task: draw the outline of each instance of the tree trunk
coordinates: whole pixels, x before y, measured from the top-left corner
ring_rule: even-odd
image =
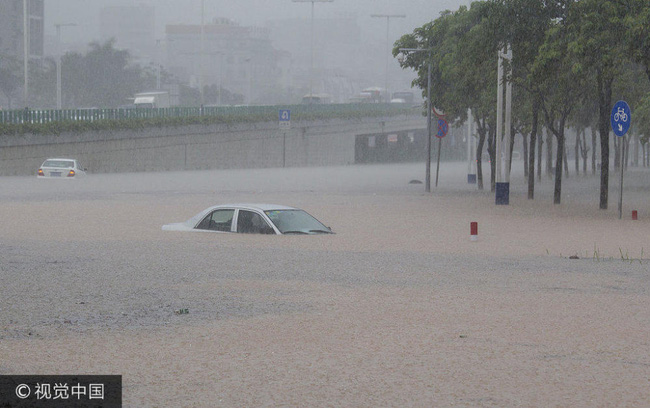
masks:
[[[530,146],[528,166],[528,199],[530,200],[534,199],[535,173],[535,154],[536,150],[537,136],[539,113],[539,104],[537,98],[533,98],[532,117],[532,124],[530,138]]]
[[[624,137],[623,139],[625,148],[624,153],[624,167],[627,172],[628,169],[629,156],[630,148],[630,143],[632,139],[632,138],[631,134],[629,137]]]
[[[546,173],[549,178],[551,178],[553,174],[554,169],[553,168],[553,137],[552,132],[547,131],[546,134],[547,151],[546,154]],[[561,172],[561,167],[559,169]]]
[[[614,169],[617,170],[620,168],[620,138],[615,136],[614,139],[613,146],[614,144]]]
[[[596,175],[596,132],[594,127],[592,125],[591,129],[592,143],[592,174]]]
[[[554,197],[554,204],[560,204],[561,202],[562,169],[562,163],[564,162],[565,150],[564,122],[565,120],[561,120],[558,130],[557,139],[557,155],[555,176]]]
[[[608,192],[609,170],[609,155],[610,151],[609,146],[610,120],[612,86],[613,78],[603,78],[603,74],[599,72],[597,76],[599,91],[599,129],[601,149],[601,166],[600,189],[600,198],[599,209],[607,209],[608,205]]]
[[[580,161],[580,136],[581,130],[577,130],[576,134],[574,150],[575,162],[575,169],[576,175],[579,175]]]
[[[490,159],[490,168],[491,172],[490,176],[491,186],[491,191],[494,192],[496,187],[496,137],[495,132],[491,127],[488,131],[488,152]]]
[[[580,140],[580,154],[582,158],[583,162],[583,174],[586,175],[587,171],[587,164],[588,154],[589,150],[586,143],[586,129],[583,129],[582,133],[582,137],[578,140]]]
[[[508,156],[504,159],[506,159],[506,164],[508,167],[508,172],[509,174],[512,170],[512,154],[514,150],[515,138],[515,131],[514,127],[511,127],[510,136],[510,147],[509,152],[507,152]]]
[[[478,126],[479,139],[477,145],[476,153],[477,175],[477,186],[479,190],[483,190],[484,186],[483,184],[482,163],[482,153],[485,141],[486,134],[485,130]]]
[[[540,134],[538,138],[538,146],[537,173],[537,178],[541,183],[542,171],[542,161],[543,149],[542,151],[543,145],[543,133],[539,132]]]
[[[528,180],[528,176],[529,168],[528,164],[529,160],[528,151],[528,138],[526,134],[522,134],[523,144],[524,173],[524,177],[526,181]]]

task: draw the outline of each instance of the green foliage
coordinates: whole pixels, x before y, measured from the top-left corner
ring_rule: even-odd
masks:
[[[633,113],[633,117],[636,129],[638,133],[642,135],[641,140],[642,143],[648,143],[650,136],[650,92],[643,97],[640,102],[637,106]]]
[[[624,23],[627,29],[627,37],[626,35],[627,48],[631,54],[634,61],[644,66],[648,79],[650,79],[650,3],[646,0],[632,0],[630,6],[630,12],[625,16]]]
[[[18,124],[0,123],[0,135],[47,134],[76,133],[105,130],[113,131],[126,130],[141,130],[153,127],[175,127],[191,125],[204,125],[250,123],[274,121],[278,120],[277,113],[279,107],[264,107],[265,109],[251,112],[246,109],[235,110],[229,113],[222,113],[211,115],[207,114],[202,116],[195,115],[187,116],[113,119],[52,121],[44,123],[22,123]],[[378,105],[376,109],[356,109],[343,106],[333,109],[296,110],[292,112],[292,121],[296,123],[304,121],[340,119],[359,119],[368,117],[396,116],[415,113],[419,109],[397,107],[391,106],[387,108]]]

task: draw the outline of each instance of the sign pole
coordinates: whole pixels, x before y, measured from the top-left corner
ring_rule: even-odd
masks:
[[[625,142],[625,136],[622,136],[620,140],[621,141],[620,152],[620,159],[619,163],[621,176],[620,183],[620,193],[618,206],[619,214],[619,219],[622,219],[622,210],[623,192],[624,170],[624,160],[625,154],[624,156]]]
[[[437,187],[438,183],[439,173],[439,169],[441,153],[441,139],[445,137],[448,132],[449,126],[447,122],[444,118],[445,114],[439,114],[433,109],[432,109],[438,119],[438,131],[436,135],[438,139],[438,144],[436,176],[436,181],[435,186]]]
[[[286,132],[283,132],[283,167],[286,167]]]
[[[440,161],[441,155],[441,144],[442,138],[438,138],[438,147],[436,175],[436,180],[435,184],[436,188],[438,186],[439,170]]]
[[[631,120],[631,111],[629,106],[626,102],[621,100],[614,105],[611,112],[610,119],[611,126],[614,134],[620,138],[620,160],[619,162],[621,175],[620,188],[620,193],[618,206],[619,212],[619,219],[622,219],[622,204],[623,188],[624,166],[625,135],[630,128]]]

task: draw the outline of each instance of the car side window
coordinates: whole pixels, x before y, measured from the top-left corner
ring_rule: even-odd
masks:
[[[252,211],[240,210],[239,212],[237,224],[237,232],[242,233],[270,234],[274,234],[275,232],[272,227],[269,226],[262,216]]]
[[[230,232],[231,230],[232,221],[234,214],[234,209],[223,209],[221,210],[216,210],[209,214],[197,225],[196,229]]]

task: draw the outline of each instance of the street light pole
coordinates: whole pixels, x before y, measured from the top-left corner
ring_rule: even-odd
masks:
[[[159,90],[161,89],[161,54],[160,49],[161,39],[156,39],[156,89]]]
[[[297,2],[302,3],[307,2],[311,2],[311,51],[310,64],[309,87],[310,91],[309,96],[309,104],[312,105],[313,95],[313,79],[314,57],[314,2],[333,2],[333,0],[292,0],[292,2]]]
[[[24,104],[26,108],[28,105],[28,98],[29,94],[28,90],[29,80],[29,74],[28,70],[30,53],[30,37],[29,33],[30,27],[28,1],[30,0],[23,0],[23,42],[24,62],[23,66],[24,70]]]
[[[509,205],[510,166],[511,157],[510,150],[511,105],[512,91],[511,84],[507,79],[504,70],[504,59],[512,61],[512,53],[508,44],[503,49],[498,51],[498,55],[497,114],[496,137],[495,146],[496,144],[496,183],[495,187],[496,193],[495,201],[497,205]],[[506,150],[504,155],[505,161],[505,179],[502,170],[502,138],[504,134],[504,130],[503,119],[504,115],[503,110],[503,87],[506,86],[506,109],[505,116],[506,120],[505,129],[505,136]]]
[[[62,92],[61,88],[62,84],[61,75],[61,57],[62,59],[61,50],[61,27],[68,26],[77,26],[73,23],[65,23],[63,24],[55,24],[56,29],[57,47],[56,75],[57,76],[56,89],[56,106],[58,110],[62,109]]]
[[[204,16],[205,12],[204,5],[204,0],[201,0],[201,17],[200,34],[200,38],[199,75],[199,85],[201,106],[203,107],[205,101],[204,96],[203,81],[204,67],[205,57],[204,59],[205,46],[205,39],[204,30],[205,32],[204,23]]]
[[[391,95],[388,91],[388,80],[389,76],[388,72],[389,68],[390,44],[389,35],[389,24],[390,18],[404,18],[407,16],[402,14],[399,15],[395,14],[391,15],[387,14],[372,14],[371,17],[374,18],[386,18],[386,45],[385,78],[385,91],[387,95]],[[390,101],[390,96],[388,96],[388,101]]]
[[[428,52],[427,71],[427,153],[425,181],[425,192],[431,192],[431,152],[432,148],[431,143],[431,127],[432,115],[431,92],[431,73],[432,69],[431,64],[431,49],[413,48],[400,48],[399,52]]]

